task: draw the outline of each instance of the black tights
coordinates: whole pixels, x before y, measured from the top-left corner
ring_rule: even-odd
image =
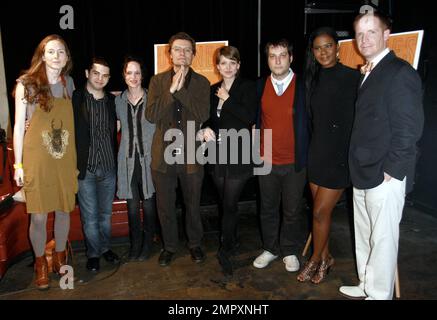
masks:
[[[156,211],[155,194],[150,198],[144,199],[141,175],[141,166],[137,155],[136,154],[135,166],[131,182],[132,198],[127,200],[128,216],[131,244],[133,251],[145,250],[150,250],[155,232],[156,220]],[[143,215],[143,222],[141,226],[140,206],[142,201]]]
[[[218,191],[222,211],[221,230],[221,249],[228,253],[232,253],[237,244],[237,229],[239,216],[238,213],[238,201],[242,191],[248,179],[247,178],[241,179],[232,179],[225,177],[217,177],[213,175],[213,180]]]

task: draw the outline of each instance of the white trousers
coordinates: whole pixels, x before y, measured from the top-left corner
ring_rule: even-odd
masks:
[[[355,243],[358,275],[360,282],[359,287],[365,292],[369,299],[386,300],[391,300],[393,296],[395,273],[397,262],[399,235],[399,224],[401,220],[405,199],[406,178],[401,181],[392,177],[389,181],[385,181],[377,187],[371,189],[361,190],[353,188],[354,217]]]

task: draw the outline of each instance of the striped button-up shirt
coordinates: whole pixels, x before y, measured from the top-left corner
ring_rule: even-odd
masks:
[[[105,173],[114,168],[115,164],[112,137],[109,126],[109,113],[106,105],[108,101],[106,94],[104,98],[96,100],[93,95],[86,91],[85,97],[86,99],[86,105],[89,113],[90,129],[90,144],[88,162],[88,170],[94,174],[99,167],[103,173]]]

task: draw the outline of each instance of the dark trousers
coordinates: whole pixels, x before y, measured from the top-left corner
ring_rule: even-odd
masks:
[[[218,192],[222,214],[221,225],[221,250],[229,254],[235,253],[234,252],[238,242],[238,222],[239,218],[238,209],[238,202],[242,191],[248,179],[249,178],[237,179],[232,179],[225,177],[218,177],[214,175],[212,177]]]
[[[306,169],[296,173],[294,165],[273,165],[271,173],[263,176],[259,176],[259,181],[261,197],[261,202],[260,219],[264,249],[276,255],[282,254],[284,256],[291,255],[296,249],[297,244],[294,239],[299,233],[299,207],[303,194],[306,178]],[[281,197],[283,210],[282,219],[280,211]]]
[[[151,250],[153,239],[155,233],[156,219],[156,212],[155,195],[148,199],[144,199],[141,167],[138,155],[136,152],[135,164],[131,182],[131,186],[132,198],[127,200],[128,217],[131,245],[132,252],[139,252],[143,247],[143,251]],[[141,224],[140,207],[142,201],[143,217],[143,223]]]
[[[167,172],[163,173],[152,170],[152,174],[155,185],[157,202],[158,214],[161,226],[161,231],[165,250],[172,252],[177,252],[179,240],[178,229],[178,224],[176,212],[176,191],[179,178],[186,210],[185,222],[186,232],[188,239],[188,248],[200,247],[203,234],[203,227],[200,215],[200,204],[201,190],[204,173],[203,168],[197,172],[192,174],[186,174],[186,165],[180,165],[176,164],[167,166]]]

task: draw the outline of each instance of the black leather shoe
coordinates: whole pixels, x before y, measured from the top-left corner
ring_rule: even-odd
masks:
[[[129,250],[128,259],[128,261],[138,261],[141,252],[141,248],[139,248],[135,246],[131,246]]]
[[[142,250],[139,256],[138,257],[138,261],[144,261],[149,259],[151,255],[151,250],[148,246],[144,246],[142,249]]]
[[[144,261],[148,260],[151,256],[151,253],[149,252],[143,252],[138,256],[137,260],[141,262]]]
[[[222,271],[224,275],[231,276],[233,275],[233,265],[231,260],[231,256],[223,251],[224,250],[219,250],[217,254],[217,258],[221,267],[222,267]]]
[[[86,268],[90,271],[94,272],[98,272],[100,268],[99,258],[97,257],[93,257],[95,258],[89,258],[87,261]]]
[[[127,260],[131,262],[134,262],[139,260],[139,254],[137,252],[129,251],[128,257]]]
[[[118,264],[120,261],[119,257],[111,250],[109,250],[104,253],[103,254],[104,259],[108,262],[114,264]]]
[[[175,253],[165,250],[163,250],[160,255],[159,258],[159,265],[162,266],[168,266],[171,262],[172,258],[174,254]]]
[[[200,263],[204,261],[205,260],[205,256],[201,248],[200,247],[196,247],[191,249],[190,250],[192,260],[196,263]]]

